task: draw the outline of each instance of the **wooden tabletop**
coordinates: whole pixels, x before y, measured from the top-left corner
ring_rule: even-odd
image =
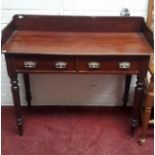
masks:
[[[27,31],[15,31],[11,37],[8,41],[3,47],[3,50],[8,53],[27,54],[39,54],[62,55],[151,55],[153,50],[152,48],[146,40],[143,34],[144,33],[136,32],[122,32],[124,33],[112,32],[110,33],[104,32],[55,32]]]

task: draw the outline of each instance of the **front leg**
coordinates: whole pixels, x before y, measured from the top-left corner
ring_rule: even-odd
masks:
[[[20,134],[22,137],[23,133],[23,120],[21,114],[21,107],[20,102],[19,91],[19,87],[18,83],[17,74],[15,75],[10,77],[11,81],[11,86],[13,98],[14,106],[15,106],[16,120],[17,125],[18,129],[19,136]]]
[[[131,133],[133,136],[136,127],[139,125],[140,111],[141,107],[144,97],[144,87],[145,89],[144,84],[144,77],[137,76],[137,80],[135,90],[135,94],[133,106],[133,110],[130,125],[131,123]]]

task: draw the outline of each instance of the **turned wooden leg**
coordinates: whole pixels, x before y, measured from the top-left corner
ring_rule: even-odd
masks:
[[[139,77],[138,75],[135,89],[135,94],[133,106],[133,110],[131,119],[130,123],[131,127],[131,135],[133,135],[136,127],[139,125],[140,114],[140,110],[144,97],[144,87],[145,89],[144,84],[144,79],[143,77]]]
[[[21,114],[21,107],[20,102],[19,91],[19,87],[18,82],[17,75],[15,75],[9,78],[11,78],[11,86],[13,98],[15,109],[16,117],[16,121],[18,129],[19,136],[20,134],[22,137],[23,133],[23,120]]]
[[[153,108],[154,94],[154,79],[153,75],[150,79],[150,83],[147,95],[146,97],[145,106],[143,118],[142,125],[142,131],[140,140],[140,144],[143,144],[145,141],[147,131],[148,127],[151,114],[152,106]]]
[[[129,92],[131,81],[132,75],[128,75],[130,74],[126,75],[125,84],[125,88],[123,98],[123,105],[125,109],[128,101]]]
[[[25,89],[26,100],[28,104],[28,107],[30,110],[31,106],[31,102],[32,98],[30,88],[30,83],[29,74],[25,74],[23,75],[24,79]]]
[[[151,112],[152,107],[148,107],[146,106],[144,111],[144,115],[142,127],[142,134],[140,140],[140,144],[143,144],[145,141],[145,139],[148,127],[150,118]]]

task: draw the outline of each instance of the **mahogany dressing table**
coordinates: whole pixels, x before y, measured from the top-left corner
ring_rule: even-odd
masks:
[[[91,17],[69,16],[55,16],[21,15],[15,15],[11,21],[2,32],[2,51],[5,55],[8,74],[11,80],[11,86],[15,110],[16,115],[16,119],[19,135],[23,135],[23,121],[20,102],[18,79],[18,72],[23,74],[26,91],[26,99],[30,108],[31,104],[31,98],[29,73],[48,73],[53,74],[57,73],[66,74],[122,74],[126,75],[125,85],[125,89],[123,97],[124,107],[128,100],[128,96],[131,78],[133,74],[137,75],[137,80],[135,90],[135,95],[133,103],[133,110],[130,123],[133,132],[138,125],[139,119],[140,107],[142,103],[144,95],[144,81],[147,71],[150,57],[153,53],[153,35],[146,25],[142,17]]]

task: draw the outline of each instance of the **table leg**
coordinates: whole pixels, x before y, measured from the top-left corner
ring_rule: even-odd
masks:
[[[123,98],[123,106],[126,107],[128,100],[129,92],[131,81],[132,75],[128,74],[126,75],[125,84],[125,88]]]
[[[135,94],[133,106],[133,110],[131,120],[130,122],[131,126],[131,135],[133,135],[136,127],[139,125],[140,113],[141,106],[144,98],[144,87],[145,89],[144,84],[144,77],[137,76],[137,80],[135,90]]]
[[[23,120],[21,114],[21,107],[20,102],[19,91],[19,87],[18,83],[17,74],[15,75],[10,77],[11,81],[11,85],[13,98],[15,108],[16,118],[16,119],[18,130],[19,135],[21,135],[22,137],[23,133]]]
[[[30,88],[30,81],[29,74],[23,74],[24,79],[25,89],[26,100],[28,104],[28,107],[30,110],[31,106],[31,102],[32,98]]]

